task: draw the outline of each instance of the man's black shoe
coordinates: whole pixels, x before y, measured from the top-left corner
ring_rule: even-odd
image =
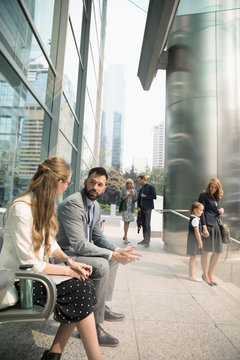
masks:
[[[101,346],[110,347],[114,347],[118,346],[119,342],[120,341],[116,338],[115,338],[103,330],[103,329],[100,325],[96,324],[97,335],[99,344]]]
[[[105,307],[105,313],[104,320],[107,321],[112,321],[110,322],[122,321],[125,317],[125,315],[124,314],[112,312],[108,306],[106,304]]]
[[[144,247],[145,246],[147,248],[150,246],[149,243],[145,243]]]
[[[141,240],[143,241],[137,242],[139,243],[137,244],[144,245],[146,244],[145,240]]]

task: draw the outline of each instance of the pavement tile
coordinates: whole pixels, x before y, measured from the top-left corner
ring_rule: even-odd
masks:
[[[144,322],[136,321],[136,333],[140,356],[139,360],[188,360],[192,359],[199,360],[239,360],[239,353],[235,348],[223,334],[220,330],[211,323],[203,323],[199,324],[197,320],[187,325],[183,323],[174,322],[174,323],[155,321]]]

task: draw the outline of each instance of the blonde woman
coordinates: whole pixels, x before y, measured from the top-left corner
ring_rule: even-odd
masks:
[[[220,255],[222,252],[222,239],[220,229],[217,221],[218,217],[224,213],[224,209],[219,207],[219,203],[223,195],[222,186],[218,178],[211,178],[207,186],[203,193],[201,193],[198,200],[204,207],[204,211],[201,217],[202,226],[203,230],[202,233],[203,237],[203,249],[202,254],[201,261],[203,272],[203,280],[210,286],[215,286],[218,284],[214,281],[213,274],[214,270]],[[209,263],[209,267],[207,269],[208,253],[212,252]]]
[[[0,266],[16,272],[20,265],[33,264],[33,271],[53,275],[65,275],[72,278],[57,284],[57,299],[53,318],[60,323],[56,336],[50,349],[45,351],[41,360],[59,360],[69,338],[76,326],[86,351],[88,359],[95,360],[102,360],[99,348],[93,311],[96,301],[92,281],[88,278],[92,271],[92,267],[84,264],[75,262],[62,251],[55,240],[58,227],[55,208],[55,199],[65,191],[71,183],[71,168],[63,159],[57,156],[53,156],[40,163],[36,172],[29,184],[28,190],[13,201],[6,212],[4,231],[4,241],[0,259]],[[44,305],[46,299],[45,290],[40,283],[35,281],[33,295],[34,304]],[[66,265],[66,267],[48,263],[49,256],[53,256]]]
[[[132,179],[127,179],[126,182],[126,187],[122,189],[120,197],[120,201],[123,200],[122,217],[122,219],[124,223],[124,233],[123,240],[125,244],[129,244],[128,237],[127,233],[128,235],[129,224],[135,220],[135,215],[134,217],[135,211],[135,203],[137,199],[137,193],[135,189],[133,188],[134,184]]]

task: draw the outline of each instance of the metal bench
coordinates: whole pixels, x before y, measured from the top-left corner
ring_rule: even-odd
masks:
[[[47,295],[47,299],[45,307],[35,306],[31,309],[21,309],[20,304],[17,304],[12,307],[6,309],[0,310],[0,323],[14,322],[29,321],[44,321],[48,319],[51,315],[53,311],[55,305],[56,299],[56,286],[54,282],[48,275],[42,274],[37,274],[32,272],[18,271],[15,273],[2,269],[0,272],[0,302],[1,302],[9,286],[13,279],[28,279],[35,280],[41,282],[45,286]],[[2,248],[3,240],[3,229],[0,229],[0,253]]]

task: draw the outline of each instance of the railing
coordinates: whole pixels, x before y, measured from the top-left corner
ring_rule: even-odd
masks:
[[[189,210],[180,210],[164,209],[156,209],[154,210],[160,213],[164,213],[164,212],[168,213],[172,213],[187,220],[189,220],[189,217],[186,216],[180,213],[181,212],[188,212],[189,214]],[[240,241],[236,239],[231,237],[230,240],[240,245]]]

